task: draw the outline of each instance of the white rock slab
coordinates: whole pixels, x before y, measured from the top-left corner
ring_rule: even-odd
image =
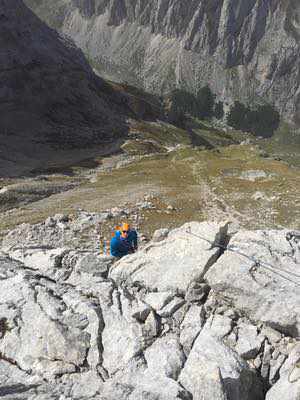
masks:
[[[170,232],[168,236],[164,241],[157,243],[152,243],[144,249],[133,255],[125,257],[113,266],[110,272],[110,277],[117,282],[129,282],[139,281],[152,290],[166,291],[172,289],[186,291],[190,283],[194,280],[200,279],[206,273],[208,269],[216,260],[220,252],[219,248],[211,248],[211,244],[201,238],[203,237],[212,242],[214,242],[226,234],[227,228],[227,224],[205,223],[192,222]]]
[[[206,274],[205,277],[214,290],[221,293],[230,299],[235,307],[243,312],[252,320],[261,321],[283,333],[296,337],[300,335],[300,257],[299,244],[293,240],[287,240],[288,230],[280,231],[239,231],[230,242],[231,249],[239,252],[226,251],[210,269]],[[262,262],[253,269],[254,263],[253,258]]]

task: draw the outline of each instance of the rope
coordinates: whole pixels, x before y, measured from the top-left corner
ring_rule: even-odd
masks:
[[[219,243],[213,242],[202,236],[191,232],[190,226],[185,232],[195,237],[205,241],[210,244],[212,249],[216,247],[221,249],[225,251],[229,251],[240,255],[248,259],[254,263],[254,268],[259,266],[273,273],[290,282],[299,287],[300,287],[300,283],[294,281],[290,278],[285,276],[281,272],[288,274],[300,279],[300,275],[275,266],[265,261],[259,260],[242,252],[238,250],[232,246],[225,246]],[[279,272],[273,270],[279,270]]]

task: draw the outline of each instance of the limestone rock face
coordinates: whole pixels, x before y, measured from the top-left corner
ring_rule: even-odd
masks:
[[[237,232],[228,244],[227,224],[192,222],[170,231],[167,238],[159,242],[154,241],[144,249],[117,262],[111,257],[99,255],[92,251],[60,246],[54,239],[57,227],[55,221],[62,217],[55,217],[35,226],[23,225],[13,230],[3,239],[0,249],[0,397],[6,399],[53,400],[73,399],[117,400],[273,400],[284,399],[286,392],[294,400],[299,398],[299,338],[294,335],[297,329],[299,292],[292,288],[292,282],[275,280],[254,292],[248,280],[249,295],[243,294],[244,286],[239,287],[248,277],[248,270],[238,265],[232,250],[239,243],[247,244],[257,259],[276,254],[272,262],[281,272],[289,266],[293,267],[293,273],[297,275],[299,267],[297,233],[288,231]],[[280,303],[276,304],[281,323],[276,324],[273,309],[276,300],[285,297],[294,307],[291,326],[286,324]],[[260,296],[271,286],[273,291],[272,302],[265,302],[263,315],[259,309]],[[197,285],[206,285],[205,296],[187,296],[192,286],[194,291]],[[254,282],[264,282],[272,276],[254,275]],[[239,271],[238,278],[232,277],[229,267]],[[17,245],[20,235],[24,238],[20,252]],[[222,255],[220,243],[227,248]],[[250,307],[256,303],[256,315]],[[268,252],[264,251],[267,242]]]
[[[88,323],[84,316],[71,308],[62,298],[62,293],[56,293],[56,296],[34,276],[27,276],[25,271],[6,278],[1,293],[1,316],[5,319],[4,330],[0,344],[0,351],[4,359],[12,360],[24,371],[31,371],[37,375],[48,377],[52,375],[75,372],[77,367],[83,364],[89,348],[90,335],[85,329]],[[1,272],[5,274],[5,270],[1,267]]]
[[[81,52],[70,40],[63,37],[43,23],[21,0],[0,0],[1,21],[0,26],[0,112],[1,116],[0,127],[0,174],[11,175],[37,168],[46,168],[49,161],[54,162],[66,157],[66,149],[70,160],[78,156],[78,148],[82,152],[87,148],[97,144],[104,149],[126,132],[122,108],[118,97],[108,85],[94,74]],[[116,124],[118,128],[118,135],[113,135]]]
[[[229,249],[222,255],[205,276],[209,284],[218,292],[228,297],[233,301],[234,305],[245,313],[252,319],[261,321],[281,332],[297,337],[300,333],[300,301],[300,278],[299,268],[300,262],[299,237],[283,230],[279,232],[274,231],[239,232],[231,239]]]
[[[300,33],[298,21],[300,13],[300,6],[298,0],[219,0],[215,1],[199,0],[190,0],[187,7],[186,0],[147,1],[135,0],[61,0],[54,2],[59,4],[61,12],[57,12],[57,4],[52,8],[47,0],[38,1],[26,0],[40,16],[53,26],[59,27],[62,31],[68,33],[96,64],[102,74],[140,85],[153,92],[160,93],[168,91],[173,87],[179,85],[194,91],[208,83],[220,99],[227,100],[237,99],[246,102],[250,99],[261,97],[275,105],[285,118],[300,123],[299,95],[299,45]]]
[[[297,400],[300,396],[300,368],[299,364],[300,356],[300,345],[296,345],[292,350],[289,356],[284,365],[282,366],[279,380],[270,390],[267,394],[266,400],[278,400],[283,397],[288,393],[289,400]]]

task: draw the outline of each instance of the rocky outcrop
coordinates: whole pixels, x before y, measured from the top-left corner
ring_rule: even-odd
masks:
[[[276,400],[288,393],[296,400],[300,390],[299,365],[299,341],[296,322],[288,332],[277,322],[283,295],[294,305],[295,322],[299,316],[297,278],[299,271],[299,238],[297,232],[279,231],[263,232],[238,232],[231,240],[227,230],[227,224],[201,223],[192,222],[172,231],[160,241],[151,242],[140,251],[117,262],[111,257],[99,255],[91,250],[77,250],[68,245],[63,248],[56,248],[57,224],[65,223],[65,230],[72,230],[72,222],[65,216],[57,216],[36,226],[24,225],[9,233],[3,240],[0,257],[0,395],[5,399],[50,399],[147,400],[151,398],[159,400],[211,400]],[[233,252],[233,242],[236,250],[245,253],[242,243],[247,243],[256,259],[264,259],[267,245],[277,271],[284,272],[281,257],[285,256],[285,264],[293,265],[295,290],[288,279],[278,278],[273,271],[260,271],[260,276],[250,276],[246,266],[238,265]],[[264,315],[258,309],[255,315],[251,307],[255,297],[258,305],[263,292],[251,292],[251,281],[256,282],[263,278],[264,290],[272,288],[274,294],[273,301],[264,301]],[[20,233],[24,238],[21,255],[17,243]],[[239,275],[233,278],[225,268],[234,268]],[[44,224],[44,244],[37,245]],[[278,315],[272,314],[273,303],[277,303]],[[213,276],[224,285],[214,283]],[[238,242],[239,235],[243,235],[243,242]],[[229,274],[230,284],[226,277],[226,270]]]
[[[298,21],[300,10],[297,0],[237,0],[219,0],[215,1],[197,0],[190,1],[188,8],[185,0],[148,1],[134,0],[80,0],[56,1],[54,7],[49,6],[49,2],[45,0],[39,1],[27,0],[28,4],[43,18],[74,38],[75,42],[89,55],[101,73],[140,85],[155,93],[163,93],[176,86],[185,87],[194,92],[208,83],[221,100],[230,101],[236,98],[248,104],[261,98],[275,105],[284,117],[299,124],[300,120],[299,101],[299,45],[300,33]],[[57,12],[57,2],[61,11]]]
[[[286,395],[288,390],[289,399],[293,400],[297,400],[300,395],[300,388],[299,384],[294,385],[298,381],[299,383],[300,373],[299,363],[300,357],[300,348],[299,344],[294,347],[285,363],[280,370],[280,378],[278,382],[273,386],[267,394],[266,400],[278,400]]]
[[[121,96],[113,91],[109,85],[95,75],[79,49],[68,39],[64,38],[44,24],[21,0],[0,0],[0,7],[0,111],[1,115],[0,128],[0,175],[12,175],[38,168],[45,169],[58,163],[67,163],[84,157],[85,149],[96,145],[99,153],[107,151],[118,145],[118,140],[126,134],[126,106],[122,104]]]
[[[148,245],[145,249],[140,252],[133,257],[123,259],[113,267],[109,276],[117,282],[136,282],[140,283],[153,291],[157,290],[160,292],[171,290],[186,292],[191,282],[198,281],[202,279],[205,273],[217,259],[220,252],[219,248],[210,248],[210,243],[199,243],[198,235],[202,236],[206,235],[211,242],[215,242],[218,236],[226,237],[226,226],[214,224],[204,223],[200,225],[195,223],[185,225],[177,230],[173,230],[163,242]],[[192,236],[188,233],[192,231]]]
[[[300,314],[299,291],[300,287],[299,258],[299,233],[292,233],[284,230],[280,232],[274,231],[239,232],[231,239],[229,250],[223,254],[208,272],[205,277],[212,288],[227,297],[238,308],[252,319],[262,321],[281,332],[294,336],[300,336]]]

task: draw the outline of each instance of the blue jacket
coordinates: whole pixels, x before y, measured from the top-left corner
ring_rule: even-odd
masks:
[[[115,236],[111,239],[110,246],[110,253],[112,256],[120,258],[128,254],[132,253],[132,248],[130,244],[127,239],[122,239],[121,236],[121,232],[117,231],[116,230]]]

